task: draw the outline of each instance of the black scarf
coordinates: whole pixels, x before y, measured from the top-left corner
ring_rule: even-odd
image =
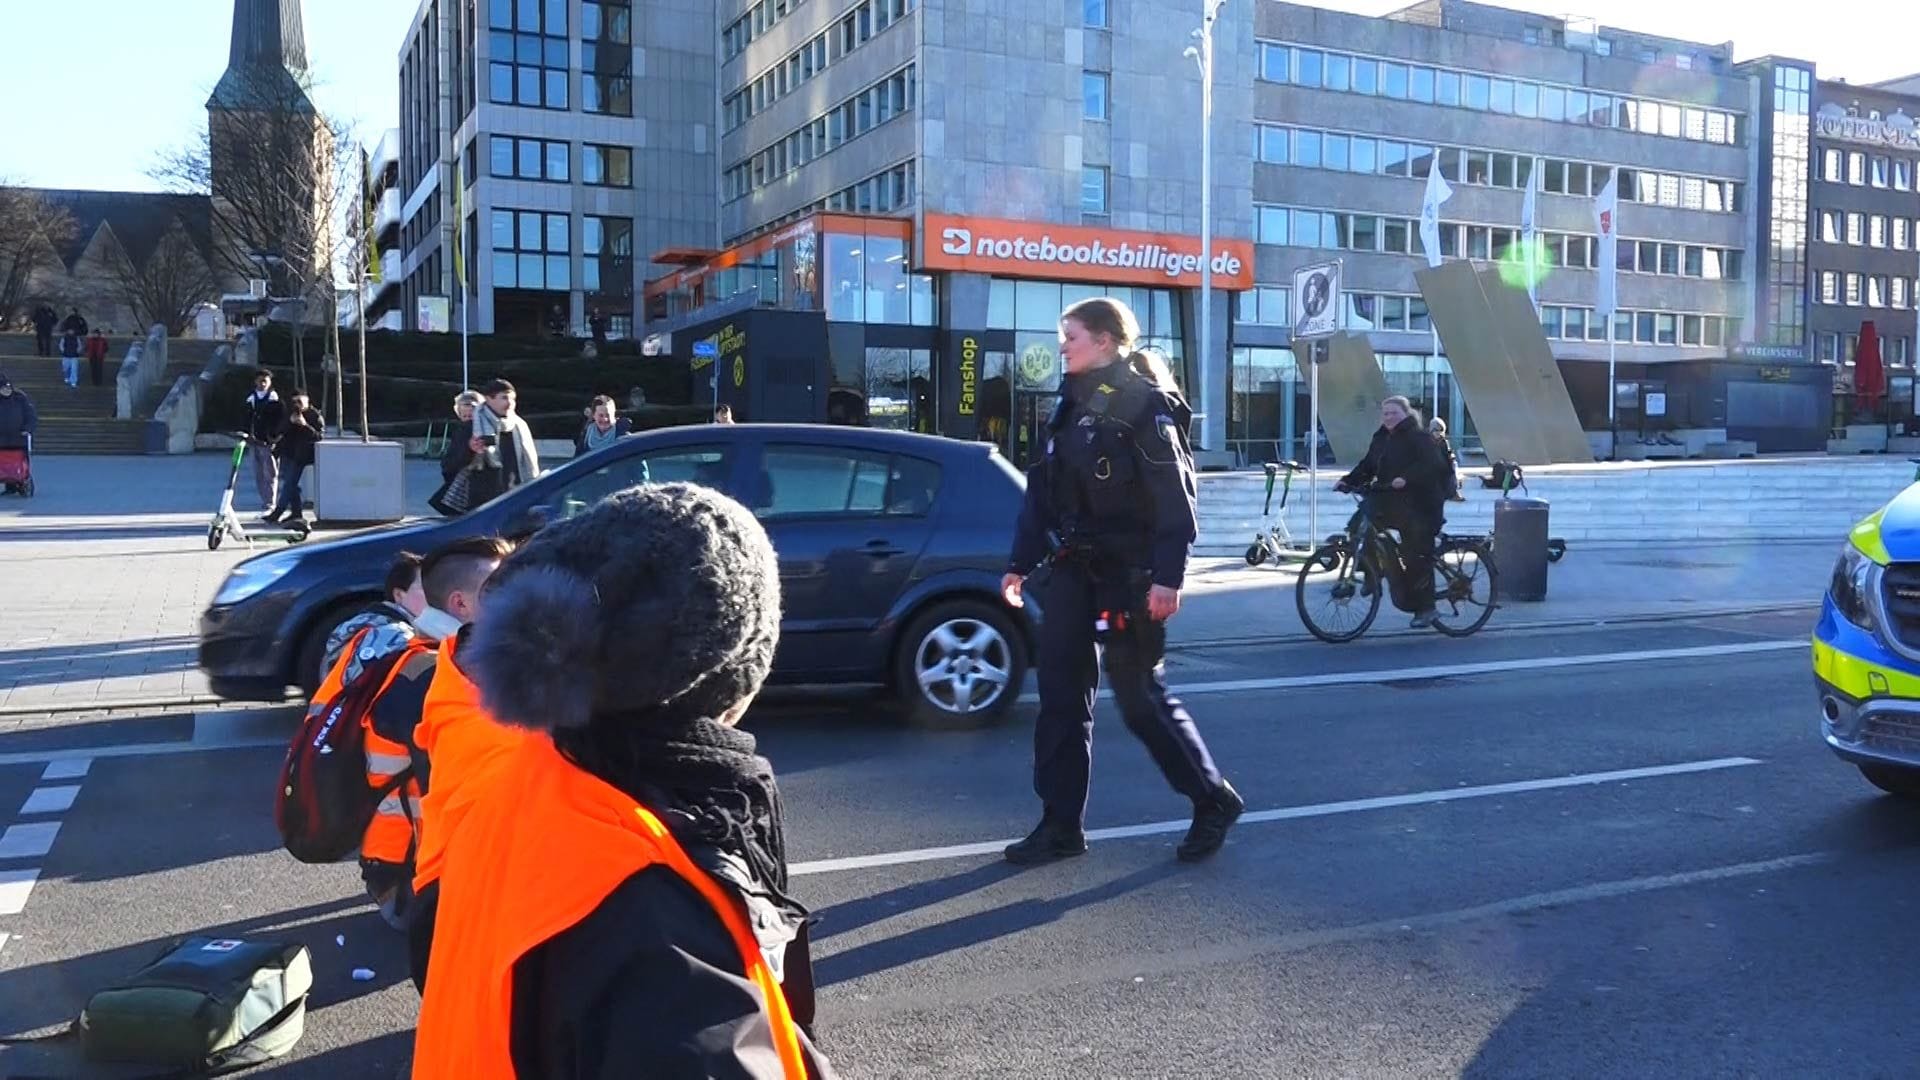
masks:
[[[565,758],[655,810],[682,839],[709,845],[743,858],[758,879],[784,897],[788,881],[781,803],[769,761],[757,755],[754,736],[708,719],[684,721],[657,716],[597,716],[587,728],[555,730],[553,740]]]

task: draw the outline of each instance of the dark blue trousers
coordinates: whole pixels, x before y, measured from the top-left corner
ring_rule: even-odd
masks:
[[[1101,608],[1113,606],[1118,596],[1094,581],[1082,564],[1070,562],[1058,565],[1037,591],[1042,610],[1037,676],[1040,704],[1035,735],[1035,789],[1051,822],[1083,829],[1090,779],[1094,709],[1102,649],[1095,640],[1095,620]],[[1165,625],[1146,619],[1143,609],[1127,632],[1113,634],[1104,649],[1104,668],[1124,722],[1149,752],[1173,789],[1191,799],[1203,800],[1217,793],[1223,781],[1189,713],[1170,693],[1164,675]]]

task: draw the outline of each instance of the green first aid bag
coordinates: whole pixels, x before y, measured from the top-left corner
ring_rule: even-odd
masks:
[[[181,1077],[217,1076],[286,1055],[303,1035],[306,1000],[313,983],[309,950],[300,945],[196,937],[177,944],[135,976],[92,995],[75,1026],[84,1058],[93,1061],[170,1067]]]

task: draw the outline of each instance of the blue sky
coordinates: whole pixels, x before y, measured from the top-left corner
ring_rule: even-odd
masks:
[[[4,5],[7,63],[0,65],[0,181],[49,187],[148,190],[158,187],[146,174],[164,150],[191,141],[204,124],[204,101],[227,63],[232,0],[7,0]],[[1920,57],[1893,6],[1861,0],[1829,0],[1815,7],[1716,0],[1610,0],[1592,3],[1584,13],[1614,25],[1700,41],[1735,39],[1739,58],[1778,52],[1816,61],[1823,75],[1867,83],[1920,72]],[[416,6],[415,0],[306,0],[305,18],[322,108],[350,123],[369,144],[397,122],[397,57]],[[1377,14],[1402,6],[1392,0],[1331,0],[1319,6]],[[1505,5],[1553,15],[1579,7],[1565,0],[1518,0]],[[1169,41],[1169,63],[1177,65],[1184,38]],[[1228,0],[1237,6],[1267,0]],[[1202,0],[1192,0],[1197,22]]]

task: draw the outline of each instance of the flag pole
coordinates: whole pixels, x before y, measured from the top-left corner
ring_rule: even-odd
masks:
[[[1615,330],[1618,319],[1612,314],[1608,315],[1608,380],[1607,393],[1610,440],[1608,461],[1619,461],[1617,454],[1618,428],[1617,417],[1616,338]]]

